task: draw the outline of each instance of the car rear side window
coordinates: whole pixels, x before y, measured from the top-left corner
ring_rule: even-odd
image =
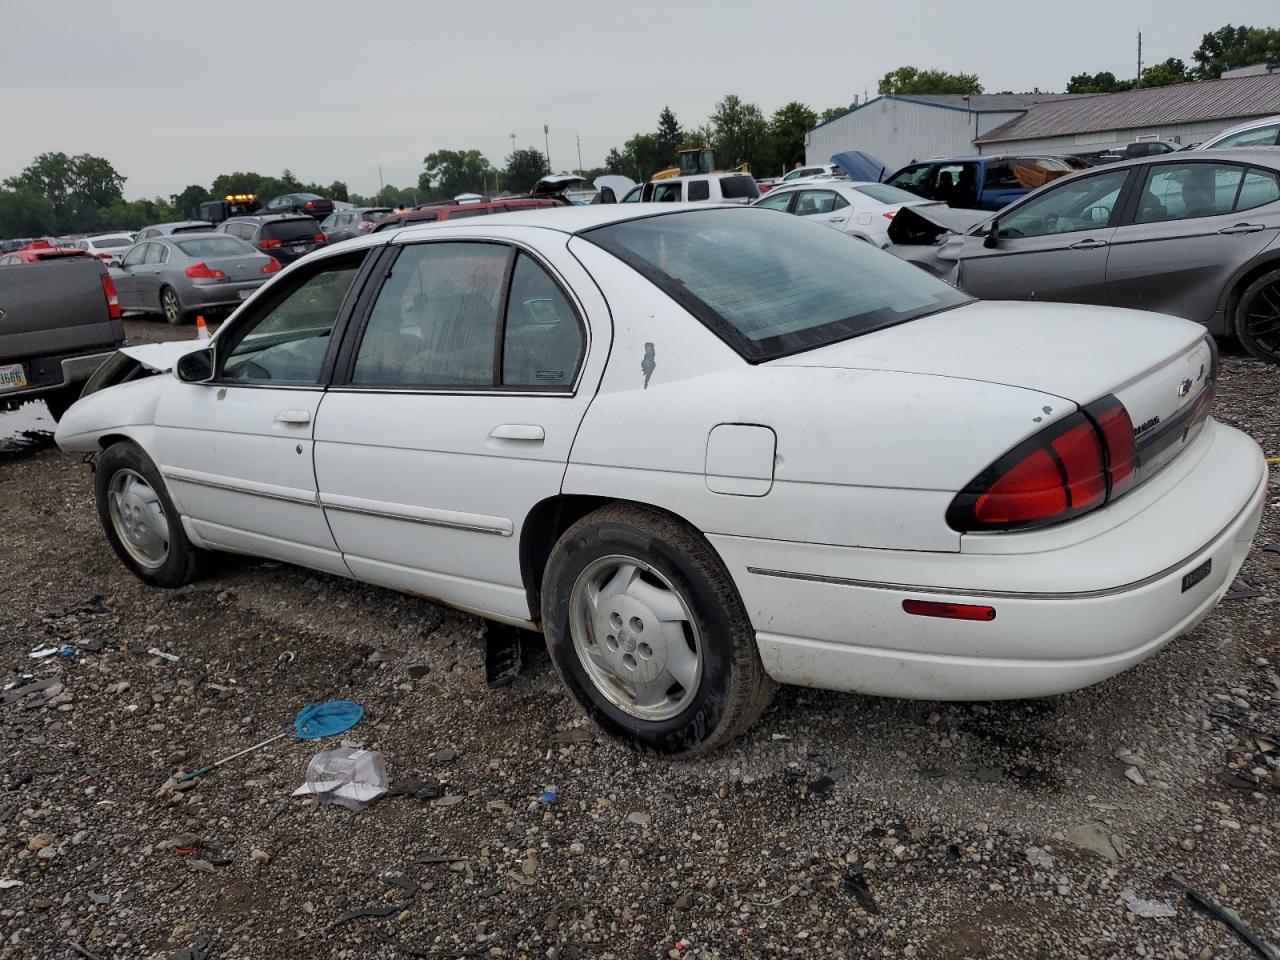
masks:
[[[407,245],[402,249],[372,306],[357,353],[351,382],[356,385],[434,388],[493,386],[500,303],[511,250],[503,244],[479,242],[438,242]]]
[[[490,208],[484,206],[479,208],[457,209],[450,209],[447,215],[448,220],[458,219],[489,215],[495,212]]]
[[[720,187],[722,196],[726,199],[740,199],[755,200],[759,195],[759,191],[753,178],[746,175],[720,177]]]
[[[1197,218],[1228,214],[1233,210],[1245,169],[1235,164],[1193,163],[1161,164],[1150,168],[1139,202],[1136,223],[1148,223]]]
[[[1280,200],[1280,185],[1276,172],[1250,167],[1244,178],[1235,207],[1237,211],[1248,210]]]
[[[585,231],[584,236],[636,269],[748,360],[758,362],[825,345],[968,302],[967,295],[906,262],[850,241],[842,233],[792,217],[767,217],[746,209],[713,208],[620,222]]]
[[[263,234],[265,238],[280,240],[287,243],[312,239],[317,232],[318,227],[314,220],[309,218],[301,218],[294,220],[271,221],[264,225]]]
[[[143,262],[148,265],[161,264],[167,261],[168,257],[168,251],[162,243],[156,242],[148,244]]]
[[[708,200],[710,195],[709,186],[709,182],[704,179],[690,181],[688,184],[688,194],[687,199],[690,201],[701,201]]]
[[[528,256],[522,253],[517,256],[508,297],[503,339],[502,385],[535,388],[571,386],[582,353],[583,343],[582,331],[576,314],[560,288],[545,271]]]

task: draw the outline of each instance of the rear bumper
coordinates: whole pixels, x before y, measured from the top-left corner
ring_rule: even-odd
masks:
[[[0,405],[11,401],[26,402],[75,384],[86,382],[103,362],[114,354],[114,349],[105,352],[61,358],[39,358],[23,361],[29,375],[34,379],[37,370],[44,374],[41,380],[19,390],[0,391]],[[56,372],[60,370],[60,378],[55,380]]]
[[[1247,555],[1262,514],[1268,478],[1261,452],[1250,438],[1219,424],[1196,462],[1162,484],[1144,508],[1086,539],[1068,543],[1050,536],[1047,549],[1000,555],[874,551],[712,536],[746,602],[766,670],[780,682],[888,696],[950,700],[1027,698],[1061,693],[1095,683],[1129,668],[1203,620],[1225,593]],[[906,598],[992,606],[997,614],[991,622],[969,622],[907,615],[902,608]],[[1178,545],[1169,528],[1209,515],[1211,530],[1174,529],[1193,545]],[[1207,563],[1209,573],[1184,590],[1184,577]]]
[[[268,281],[271,277],[265,276],[259,280],[201,285],[192,284],[184,290],[181,297],[184,308],[190,309],[228,307],[237,306]],[[241,297],[241,291],[246,291],[245,296]]]

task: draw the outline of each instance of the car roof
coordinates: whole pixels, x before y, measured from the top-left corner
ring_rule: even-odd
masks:
[[[702,202],[666,202],[656,203],[601,204],[578,206],[559,205],[516,213],[500,213],[481,218],[471,218],[410,224],[393,233],[393,240],[408,239],[418,236],[437,236],[442,232],[453,230],[468,230],[510,226],[534,227],[570,234],[576,234],[598,227],[615,223],[674,213],[716,210],[740,210],[745,208],[738,204],[721,204]]]
[[[1253,147],[1227,148],[1190,151],[1179,151],[1152,156],[1128,159],[1102,167],[1086,168],[1099,171],[1151,164],[1200,162],[1216,160],[1253,164],[1280,171],[1280,148],[1272,146]],[[1075,173],[1086,173],[1085,169]]]
[[[245,215],[228,218],[224,223],[237,222],[263,223],[268,222],[275,222],[285,220],[306,220],[315,219],[303,214],[283,213],[281,214],[259,214]]]
[[[1280,115],[1269,116],[1251,119],[1232,126],[1225,129],[1210,139],[1216,139],[1235,132],[1246,131],[1254,128],[1267,126],[1275,123],[1280,122]]]

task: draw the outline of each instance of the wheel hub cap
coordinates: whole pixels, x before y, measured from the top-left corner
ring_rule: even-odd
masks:
[[[125,549],[138,564],[149,569],[158,569],[166,561],[169,549],[169,525],[159,498],[155,491],[140,474],[128,469],[117,472],[112,478],[108,494],[108,507],[112,524]]]

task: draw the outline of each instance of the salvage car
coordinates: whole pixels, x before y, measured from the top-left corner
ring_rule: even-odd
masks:
[[[619,204],[552,209],[427,225],[351,240],[293,264],[260,290],[207,341],[133,346],[127,383],[100,382],[65,415],[55,436],[62,449],[96,455],[94,486],[104,535],[125,566],[149,585],[186,585],[214,549],[272,558],[431,598],[512,626],[542,630],[564,686],[604,730],[640,749],[676,754],[711,750],[754,723],[778,682],[901,697],[970,700],[1048,696],[1104,680],[1151,655],[1212,611],[1242,564],[1263,509],[1268,469],[1254,440],[1212,418],[1217,356],[1202,327],[1176,318],[1096,307],[980,302],[918,269],[803,218],[705,204],[636,207]],[[140,364],[174,376],[140,376]]]
[[[283,263],[288,263],[301,258],[327,244],[328,239],[312,217],[301,215],[277,214],[260,214],[251,216],[232,218],[219,225],[216,231],[240,239],[264,252]]]
[[[1076,168],[1062,158],[1042,156],[977,156],[933,160],[908,165],[888,177],[884,182],[927,199],[945,203],[952,207],[966,209],[998,210],[1052,180],[1070,174]]]
[[[282,267],[279,261],[235,237],[210,232],[202,234],[185,234],[142,241],[135,245],[111,273],[122,310],[161,314],[168,324],[175,325],[190,321],[196,314],[223,311],[245,300]]]
[[[803,180],[798,186],[781,185],[754,202],[751,206],[804,216],[814,217],[814,221],[839,230],[855,238],[882,248],[889,246],[888,227],[902,206],[928,205],[932,202],[887,184],[866,182],[852,182],[841,179],[819,180]]]
[[[1232,148],[1275,146],[1280,143],[1280,115],[1262,118],[1257,118],[1228,128],[1217,135],[1191,148],[1197,151]]]
[[[959,234],[945,236],[934,246],[899,245],[898,234],[918,219],[910,216],[892,224],[893,251],[983,299],[1064,301],[1161,311],[1205,324],[1213,335],[1234,335],[1254,356],[1280,363],[1280,153],[1274,150],[1238,148],[1211,152],[1182,152],[1113,164],[1058,181]],[[931,214],[918,207],[912,213]]]

